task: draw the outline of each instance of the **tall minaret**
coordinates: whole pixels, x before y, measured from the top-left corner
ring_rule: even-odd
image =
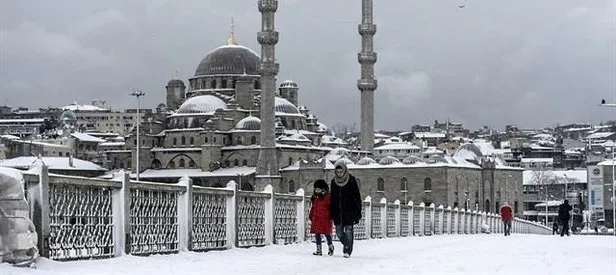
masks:
[[[261,46],[260,83],[261,81],[261,121],[260,148],[256,174],[255,190],[262,190],[266,185],[271,184],[275,189],[279,188],[281,177],[279,173],[279,166],[275,140],[275,104],[276,82],[276,76],[279,70],[279,65],[276,61],[275,56],[275,45],[277,44],[279,35],[275,28],[274,19],[278,6],[278,0],[258,0],[258,8],[262,15],[262,31],[258,33],[257,41]]]
[[[362,49],[358,56],[358,60],[361,65],[361,77],[358,81],[357,85],[361,95],[361,147],[362,151],[372,152],[374,143],[374,92],[377,87],[377,81],[374,75],[374,65],[377,60],[377,55],[374,51],[373,42],[373,38],[376,32],[376,26],[373,22],[373,0],[362,0],[362,22],[359,24],[358,29],[362,39]]]

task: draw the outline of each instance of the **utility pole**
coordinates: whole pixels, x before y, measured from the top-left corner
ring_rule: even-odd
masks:
[[[136,114],[137,118],[136,133],[136,180],[139,181],[140,179],[140,175],[139,177],[140,171],[140,124],[141,120],[140,115],[140,97],[144,96],[146,94],[143,92],[138,90],[132,92],[131,95],[136,97],[137,99],[137,110]]]

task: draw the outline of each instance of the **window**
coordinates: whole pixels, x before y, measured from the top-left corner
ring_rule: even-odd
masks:
[[[293,161],[292,157],[289,157],[288,162],[288,164],[290,167],[293,163]]]
[[[239,135],[237,138],[237,143],[238,145],[242,145],[242,139]]]
[[[207,143],[208,143],[208,137],[204,137],[204,142]]]
[[[175,168],[175,161],[170,161],[168,165],[169,168]]]
[[[194,145],[194,140],[195,142],[194,138],[195,137],[190,137],[190,145]]]
[[[288,192],[290,193],[294,193],[296,192],[296,188],[295,184],[293,180],[290,180],[288,183]]]
[[[181,139],[181,145],[186,145],[186,140],[185,136],[182,136]]]
[[[432,190],[432,185],[431,178],[427,177],[424,180],[424,192],[431,192]]]
[[[517,200],[514,202],[514,214],[517,213],[518,213],[518,209],[519,203]]]
[[[180,168],[184,168],[185,166],[185,161],[184,159],[180,159],[179,162],[179,166]]]
[[[251,144],[254,145],[257,143],[257,139],[256,136],[252,136],[251,139]]]
[[[255,81],[254,86],[255,89],[258,90],[260,89],[260,85],[259,81]]]
[[[242,166],[247,166],[248,165],[247,160],[243,160],[242,162]]]
[[[216,143],[217,141],[216,137],[213,137],[213,143]]]
[[[190,160],[189,163],[189,168],[196,168],[196,165],[194,161]]]
[[[239,161],[240,160],[236,159],[234,161],[234,166],[239,166]]]
[[[383,192],[385,191],[384,180],[382,178],[378,178],[377,181],[377,192]]]
[[[217,84],[215,79],[213,80],[211,80],[210,84],[210,88],[213,89],[217,88],[216,87],[216,83]]]
[[[407,177],[406,179],[405,177],[401,179],[400,188],[401,191],[403,192],[407,192],[408,190],[408,184]]]
[[[230,161],[228,160],[226,160],[224,164],[225,164],[225,167],[230,167]]]
[[[175,136],[173,139],[173,144],[174,146],[177,145],[177,139]]]
[[[221,82],[221,88],[227,88],[227,80],[225,79],[224,78]]]

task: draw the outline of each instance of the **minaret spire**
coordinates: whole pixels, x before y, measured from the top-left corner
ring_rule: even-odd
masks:
[[[235,27],[234,18],[232,17],[231,16],[230,34],[230,36],[227,42],[227,45],[237,45],[237,43],[235,35]]]
[[[276,138],[275,117],[275,108],[276,76],[279,70],[279,65],[276,61],[275,52],[275,46],[278,41],[279,35],[275,28],[274,19],[278,6],[278,0],[258,0],[258,9],[261,13],[262,17],[262,29],[257,36],[257,40],[261,47],[260,81],[261,85],[261,99],[260,114],[261,123],[260,148],[256,172],[256,181],[255,186],[256,190],[262,190],[268,185],[272,185],[275,189],[279,188],[281,177],[279,173],[279,165],[275,139]]]
[[[360,91],[361,97],[360,109],[361,115],[361,151],[372,152],[374,144],[374,92],[377,88],[377,81],[374,74],[374,65],[377,60],[377,55],[374,51],[373,38],[377,29],[375,24],[373,24],[373,0],[362,0],[362,20],[358,27],[359,34],[361,35],[361,51],[358,55],[358,60],[361,65],[361,76],[356,85]]]

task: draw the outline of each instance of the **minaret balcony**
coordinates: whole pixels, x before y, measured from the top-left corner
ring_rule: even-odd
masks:
[[[372,91],[376,90],[377,86],[377,80],[375,79],[359,79],[357,83],[357,86],[360,91]]]
[[[276,31],[264,31],[266,32],[261,31],[263,32],[258,32],[258,36],[257,39],[259,44],[264,45],[273,45],[277,44],[279,37],[279,33]]]
[[[377,30],[377,26],[374,24],[359,24],[358,26],[358,30],[360,35],[375,35],[375,34]]]
[[[377,53],[373,52],[365,52],[367,53],[362,52],[360,53],[358,53],[358,59],[359,63],[372,63],[372,64],[376,63],[377,59]]]
[[[258,8],[261,13],[266,12],[276,12],[278,7],[278,0],[259,0],[258,3]]]
[[[259,67],[260,74],[264,76],[274,76],[278,74],[279,70],[279,64],[274,62],[262,62]]]

